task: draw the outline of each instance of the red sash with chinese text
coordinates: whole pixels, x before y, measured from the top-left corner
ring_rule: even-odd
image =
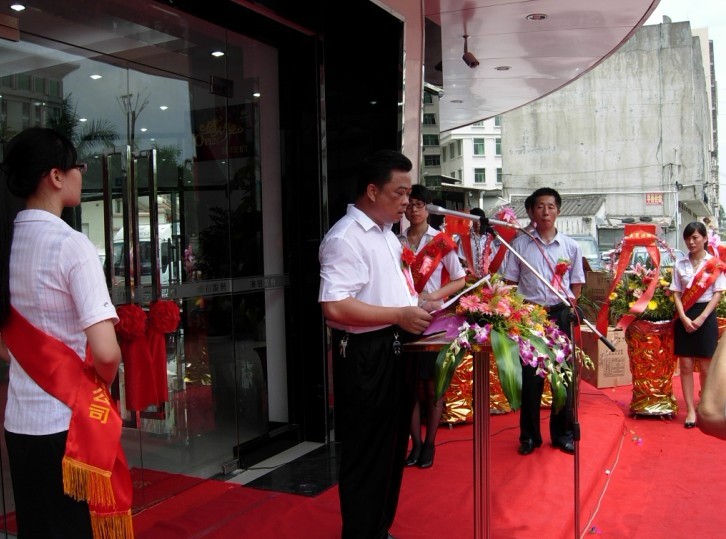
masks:
[[[598,314],[596,328],[602,334],[607,334],[609,313],[610,297],[622,278],[629,264],[632,253],[635,246],[644,246],[656,268],[660,268],[660,252],[657,245],[657,237],[655,233],[655,225],[636,225],[626,224],[621,253],[618,260],[618,265],[610,289]],[[639,314],[643,312],[652,298],[659,279],[655,276],[648,285],[646,290],[631,308],[629,314],[623,315],[616,326],[625,330],[635,318]]]
[[[456,248],[456,244],[450,236],[443,232],[438,234],[417,253],[416,258],[411,266],[415,288],[416,292],[421,293],[424,287],[438,266],[445,255]],[[445,267],[442,269],[442,286],[449,282],[449,274]]]
[[[449,236],[458,235],[460,244],[463,250],[468,269],[474,266],[473,254],[471,244],[471,221],[467,219],[447,215],[445,218],[445,233]],[[475,270],[473,269],[470,271],[475,272]]]
[[[131,514],[132,484],[128,467],[120,442],[122,421],[105,383],[96,375],[89,349],[85,363],[69,346],[37,329],[13,308],[3,331],[3,337],[10,351],[26,373],[45,391],[71,408],[72,413],[62,466],[64,492],[71,498],[88,502],[94,539],[133,539],[133,530]]]
[[[483,256],[484,263],[488,265],[485,272],[493,274],[497,272],[502,263],[507,250],[504,244],[500,245],[493,259],[489,263],[489,253],[491,249],[490,243],[492,239],[492,235],[487,235],[485,250],[485,254]],[[493,228],[506,243],[510,243],[516,235],[517,230],[499,225],[494,225]]]
[[[681,299],[684,312],[691,308],[708,288],[714,283],[724,268],[724,264],[716,257],[710,258],[693,278],[690,286],[682,292]]]

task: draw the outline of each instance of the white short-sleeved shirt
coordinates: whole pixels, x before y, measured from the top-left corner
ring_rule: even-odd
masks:
[[[391,230],[391,225],[380,227],[364,213],[353,205],[349,205],[345,216],[338,221],[328,232],[322,242],[319,250],[320,272],[319,302],[329,302],[340,301],[351,297],[371,305],[392,307],[417,306],[417,297],[410,293],[401,266],[402,247],[397,237]],[[328,321],[329,326],[355,333],[362,333],[384,328],[387,324],[372,326],[347,326]]]
[[[572,299],[571,284],[585,284],[585,277],[582,262],[582,253],[578,243],[559,231],[550,243],[545,243],[535,228],[531,233],[534,239],[527,234],[520,234],[511,243],[513,249],[517,251],[544,279],[551,283],[554,278],[554,269],[559,260],[566,260],[570,262],[570,268],[561,278],[562,286],[559,291]],[[526,266],[514,254],[508,253],[502,273],[504,279],[518,283],[518,290],[525,300],[540,305],[549,306],[561,303],[560,299]]]
[[[670,290],[681,293],[691,285],[694,276],[700,271],[702,267],[713,255],[707,253],[695,271],[688,256],[684,257],[675,262]],[[710,301],[715,292],[723,292],[726,288],[726,275],[722,271],[712,285],[707,289],[703,293],[697,300],[697,303],[706,303]]]
[[[451,280],[456,280],[466,276],[466,272],[458,258],[456,249],[451,249],[443,258],[424,286],[423,293],[430,293],[439,290],[442,286],[442,276],[443,268],[446,267]],[[430,226],[422,237],[420,242],[415,252],[417,254],[435,237],[441,232]],[[408,229],[398,236],[403,245],[408,245],[407,235]]]
[[[10,259],[10,291],[12,306],[34,326],[63,342],[75,351],[81,358],[85,358],[87,341],[84,329],[104,320],[118,321],[115,309],[111,302],[97,251],[85,235],[74,230],[53,214],[40,210],[26,210],[20,212],[15,220]],[[11,354],[10,377],[4,427],[9,431],[20,434],[44,435],[68,430],[71,414],[70,408],[45,392],[27,374]]]

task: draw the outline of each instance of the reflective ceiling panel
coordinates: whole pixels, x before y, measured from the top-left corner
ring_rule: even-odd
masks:
[[[426,35],[426,81],[444,89],[444,95],[440,102],[440,127],[443,132],[509,111],[550,93],[585,73],[618,48],[648,17],[658,4],[658,0],[527,0],[523,1],[491,0],[426,0],[425,7],[428,21]],[[468,50],[477,58],[479,65],[471,69],[463,59],[466,34]]]

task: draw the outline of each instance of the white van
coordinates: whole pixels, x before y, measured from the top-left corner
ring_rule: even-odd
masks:
[[[160,285],[167,286],[172,280],[179,280],[181,276],[181,262],[173,260],[175,236],[179,229],[178,224],[159,224],[158,230],[160,275]],[[151,236],[151,225],[139,225],[139,245],[141,273],[140,285],[146,285],[151,284],[152,253]],[[123,284],[125,276],[124,267],[124,229],[122,228],[114,235],[113,250],[113,262],[114,280],[116,284]]]

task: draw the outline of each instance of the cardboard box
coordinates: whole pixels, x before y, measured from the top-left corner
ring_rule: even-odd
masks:
[[[611,351],[588,327],[582,327],[582,342],[583,350],[590,358],[594,365],[594,369],[583,367],[581,377],[586,381],[599,388],[627,385],[632,384],[632,377],[629,366],[629,359],[627,345],[625,340],[624,331],[608,328],[607,338],[615,347],[615,351]]]
[[[609,272],[599,271],[590,271],[586,273],[586,282],[582,290],[582,292],[590,301],[601,302],[605,300],[609,293],[613,277]]]

